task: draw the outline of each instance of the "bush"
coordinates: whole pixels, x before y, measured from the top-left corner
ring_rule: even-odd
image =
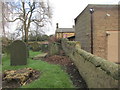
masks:
[[[31,44],[30,47],[33,51],[40,51],[41,50],[40,45],[36,42],[35,42]]]
[[[43,52],[47,52],[48,50],[48,44],[41,44],[40,47]]]
[[[7,53],[9,52],[10,44],[12,41],[5,37],[2,37],[2,53],[8,52]]]

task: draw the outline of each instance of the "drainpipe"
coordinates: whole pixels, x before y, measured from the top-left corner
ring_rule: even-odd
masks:
[[[93,54],[93,17],[94,9],[92,8],[90,8],[91,20],[91,54]]]

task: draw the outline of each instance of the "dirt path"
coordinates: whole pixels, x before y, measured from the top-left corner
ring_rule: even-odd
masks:
[[[69,75],[73,83],[76,88],[84,88],[84,90],[87,90],[87,86],[81,75],[80,75],[78,70],[71,60],[66,56],[54,55],[55,56],[51,56],[44,59],[44,61],[54,64],[58,64],[66,68],[66,71]]]

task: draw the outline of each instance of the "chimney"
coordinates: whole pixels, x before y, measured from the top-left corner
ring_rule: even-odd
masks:
[[[75,28],[74,24],[73,27],[74,28]]]
[[[56,23],[56,29],[60,28],[59,27],[58,23]]]

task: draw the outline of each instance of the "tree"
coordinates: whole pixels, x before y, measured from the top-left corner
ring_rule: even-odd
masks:
[[[18,20],[18,21],[22,23],[21,29],[18,30],[20,30],[24,33],[25,39],[26,44],[28,41],[28,36],[31,29],[29,28],[34,28],[43,27],[47,24],[46,23],[50,22],[52,14],[51,12],[51,8],[49,4],[49,1],[45,2],[41,0],[37,0],[37,2],[30,0],[26,0],[23,2],[18,0],[17,2],[6,2],[10,9],[11,9],[12,13],[10,13],[10,17],[6,17],[6,20],[9,22],[14,22]],[[36,24],[39,27],[35,27],[32,25]]]
[[[49,37],[48,35],[44,35],[38,34],[37,36],[37,40],[36,39],[36,35],[30,34],[29,37],[29,41],[44,41],[48,41]]]
[[[5,37],[6,37],[6,34],[5,27],[9,28],[8,22],[6,20],[5,16],[8,17],[9,17],[9,14],[11,11],[8,6],[6,2],[5,4],[3,1],[0,1],[0,8],[1,12],[0,10],[1,14],[0,17],[2,22],[1,23],[1,27],[2,31],[1,29],[2,33],[2,36]]]

